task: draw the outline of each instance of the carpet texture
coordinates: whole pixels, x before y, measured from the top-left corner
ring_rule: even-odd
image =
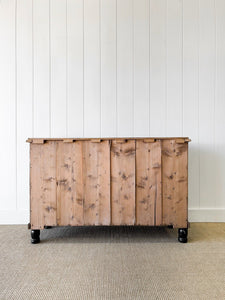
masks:
[[[30,233],[24,225],[14,225],[0,226],[0,299],[61,299],[89,299],[93,300],[118,299],[124,300],[135,299],[211,299],[225,299],[225,223],[192,223],[189,232],[189,242],[185,244],[177,243],[177,230],[165,228],[143,227],[67,227],[46,229],[41,232],[41,243],[34,245],[30,244]]]

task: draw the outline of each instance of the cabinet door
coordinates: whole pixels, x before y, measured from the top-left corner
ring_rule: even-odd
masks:
[[[139,225],[150,225],[150,226],[162,224],[162,212],[161,189],[161,141],[151,142],[144,140],[137,140],[136,143],[136,224]]]
[[[188,143],[176,143],[176,140],[162,140],[162,170],[163,192],[163,224],[168,225],[173,224],[174,228],[183,227],[187,227],[188,198]]]
[[[59,143],[58,151],[57,170],[57,180],[58,184],[57,191],[57,215],[58,225],[110,225],[110,150],[109,141],[96,142],[88,141],[77,141],[73,143]]]
[[[111,148],[111,210],[112,225],[135,225],[135,140],[113,140]]]
[[[57,225],[65,226],[69,225],[73,226],[78,225],[84,225],[83,208],[84,196],[84,192],[82,174],[82,160],[83,154],[81,141],[77,141],[73,143],[69,143],[59,142],[57,149]]]
[[[49,141],[44,144],[30,144],[30,221],[32,229],[43,229],[45,225],[49,225],[56,226],[56,143]]]
[[[84,225],[110,225],[110,144],[108,140],[105,140],[100,142],[86,141],[83,142],[83,161],[82,159],[83,167],[82,165],[83,171],[84,201]]]

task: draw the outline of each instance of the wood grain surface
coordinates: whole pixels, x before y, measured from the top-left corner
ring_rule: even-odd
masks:
[[[174,140],[163,140],[162,143],[162,169],[163,191],[163,225],[172,225],[176,228],[181,227],[187,227],[188,197],[188,174],[187,170],[188,166],[188,143],[178,143]]]
[[[161,141],[153,142],[147,142],[143,140],[137,140],[136,143],[136,225],[162,225],[162,212],[161,189]]]
[[[110,225],[110,146],[109,141],[105,141],[99,142],[83,141],[83,158],[82,162],[83,166],[83,174],[84,196],[84,225]]]
[[[135,140],[128,140],[121,143],[122,142],[112,141],[111,152],[111,221],[112,225],[135,225]]]
[[[78,139],[51,140],[47,139],[42,143],[30,143],[30,187],[31,229],[41,229],[45,226],[54,226],[111,225],[148,225],[152,226],[169,225],[176,227],[187,227],[188,175],[188,142],[184,139],[157,139],[153,138],[133,139],[118,138],[120,139],[90,139],[84,140]]]
[[[53,226],[57,224],[56,221],[56,151],[57,143],[53,141],[43,144],[32,144],[30,150],[30,202],[31,224],[31,229],[43,229],[45,225]]]
[[[62,226],[71,225],[84,225],[83,208],[84,196],[84,190],[82,176],[82,148],[83,144],[82,142],[70,143],[62,143],[62,142],[58,144],[57,159],[57,224]]]

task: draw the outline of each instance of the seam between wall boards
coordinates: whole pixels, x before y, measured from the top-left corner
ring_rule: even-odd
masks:
[[[17,204],[18,199],[17,194],[18,190],[17,169],[18,171],[17,160],[17,152],[18,148],[17,133],[17,123],[18,119],[17,114],[17,0],[15,0],[15,38],[15,79],[14,77],[15,81],[15,119],[15,187],[16,209],[17,211],[18,206],[18,202]]]

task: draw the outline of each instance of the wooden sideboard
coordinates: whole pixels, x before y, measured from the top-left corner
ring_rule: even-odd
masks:
[[[31,242],[37,244],[40,240],[40,229],[56,226],[82,226],[117,225],[166,226],[178,228],[178,241],[187,243],[188,213],[188,143],[190,139],[186,137],[178,137],[176,138],[107,138],[97,139],[91,138],[87,139],[67,138],[44,139],[30,138],[26,141],[30,143],[30,216]]]

